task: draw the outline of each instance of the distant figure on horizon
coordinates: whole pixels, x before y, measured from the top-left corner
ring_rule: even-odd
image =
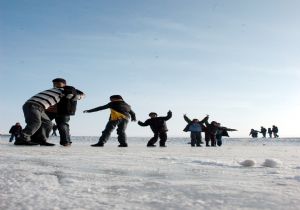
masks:
[[[261,129],[260,133],[262,133],[264,139],[265,137],[266,139],[266,135],[267,129],[262,126],[261,125]]]
[[[144,122],[138,121],[138,125],[143,126],[150,126],[150,127],[154,134],[154,138],[153,136],[149,141],[148,140],[147,147],[153,147],[157,146],[155,144],[157,141],[159,137],[160,139],[159,143],[160,147],[166,147],[165,142],[166,144],[167,138],[167,132],[168,130],[166,125],[166,121],[168,121],[172,116],[172,112],[169,110],[166,117],[157,117],[157,113],[153,112],[149,113],[149,117],[151,117]]]
[[[56,134],[57,129],[58,129],[56,124],[53,124],[52,132],[53,130],[52,135],[53,136],[57,136],[57,132]]]
[[[211,147],[216,147],[216,137],[219,127],[220,124],[219,123],[215,121],[211,121],[211,123],[208,123],[207,119],[205,122],[206,127],[205,130],[205,135],[206,147],[213,146]],[[209,143],[209,142],[211,142],[210,146]]]
[[[272,130],[273,129],[269,128],[268,129],[269,138],[272,138]]]
[[[209,117],[208,115],[203,119],[200,122],[198,119],[194,119],[192,120],[188,118],[186,114],[184,114],[184,120],[188,123],[184,129],[183,131],[188,132],[190,132],[191,144],[192,147],[198,146],[196,147],[201,147],[202,141],[202,137],[201,132],[203,132],[205,127],[204,125],[205,121],[207,121]]]
[[[257,138],[258,137],[258,133],[259,131],[252,129],[251,130],[249,136],[252,136],[252,138]]]
[[[18,137],[19,137],[22,131],[22,127],[18,121],[17,123],[10,128],[9,132],[11,135],[9,141],[10,142],[11,142]]]
[[[127,147],[126,129],[127,127],[128,121],[131,117],[131,121],[136,121],[136,117],[130,106],[123,100],[122,96],[118,95],[113,95],[109,98],[111,102],[103,106],[100,106],[93,109],[83,111],[83,113],[89,113],[98,111],[106,109],[110,109],[111,111],[110,117],[108,122],[99,139],[98,143],[92,145],[90,146],[97,147],[103,147],[104,145],[108,140],[110,136],[112,131],[117,127],[118,140],[120,144],[119,147]]]
[[[279,137],[278,133],[279,131],[277,126],[273,125],[272,128],[272,130],[274,138],[278,138]]]
[[[235,129],[233,129],[221,126],[220,122],[219,124],[218,122],[218,129],[216,135],[216,137],[217,145],[220,146],[222,145],[222,137],[224,136],[229,137],[228,131],[238,131]]]

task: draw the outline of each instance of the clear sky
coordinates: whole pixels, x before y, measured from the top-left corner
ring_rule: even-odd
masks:
[[[63,77],[72,85],[86,93],[87,97],[79,103],[77,114],[70,121],[72,135],[100,135],[109,117],[109,110],[87,114],[82,114],[83,110],[106,104],[111,94],[121,94],[137,114],[138,120],[146,121],[149,112],[154,111],[164,116],[170,108],[175,116],[168,122],[169,136],[189,136],[182,131],[185,125],[182,115],[185,113],[192,118],[201,118],[210,113],[210,120],[220,121],[224,126],[238,129],[238,132],[232,132],[232,137],[247,137],[251,128],[269,127],[274,124],[279,127],[279,135],[286,137],[299,137],[300,99],[299,95],[300,85],[300,12],[300,0],[253,0],[249,1],[231,0],[116,0],[111,1],[95,0],[0,0],[0,85],[1,91],[0,114],[0,133],[7,133],[11,125],[18,121],[25,125],[22,109],[24,102],[35,94],[52,86],[52,78]],[[151,136],[150,128],[143,128],[132,122],[127,129],[128,136]]]

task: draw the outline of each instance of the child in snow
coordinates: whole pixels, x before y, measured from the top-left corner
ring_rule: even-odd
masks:
[[[99,139],[98,143],[92,145],[90,146],[97,147],[103,147],[109,138],[112,131],[117,127],[118,140],[120,144],[119,147],[126,147],[128,146],[126,136],[126,130],[129,118],[131,118],[132,121],[136,121],[135,113],[132,111],[130,105],[127,104],[120,95],[113,95],[109,98],[111,102],[103,106],[100,106],[93,109],[83,111],[85,112],[83,113],[89,113],[107,109],[109,108],[111,111],[110,118],[103,132],[102,131],[102,135]]]
[[[273,129],[269,128],[268,129],[269,138],[272,138],[272,130]]]
[[[188,124],[184,129],[185,133],[186,132],[190,131],[191,145],[193,147],[195,147],[195,144],[197,147],[201,147],[202,142],[202,138],[201,133],[205,127],[203,126],[204,122],[208,120],[209,116],[207,115],[204,119],[200,121],[197,119],[190,120],[186,115],[185,113],[184,115],[184,119]]]
[[[157,117],[157,113],[153,112],[152,112],[148,115],[151,117],[144,122],[138,121],[138,125],[143,126],[150,126],[150,127],[154,134],[154,138],[153,136],[149,141],[148,140],[147,147],[153,147],[157,146],[155,144],[157,141],[159,137],[160,139],[160,143],[159,141],[160,147],[166,147],[165,142],[166,144],[167,138],[167,132],[168,130],[166,125],[166,121],[170,119],[172,116],[172,112],[170,111],[168,111],[167,116],[163,117]]]

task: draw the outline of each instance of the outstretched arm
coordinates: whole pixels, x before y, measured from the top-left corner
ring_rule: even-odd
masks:
[[[106,105],[97,107],[92,109],[82,111],[84,112],[82,113],[89,113],[98,111],[110,108],[109,105],[109,104]]]
[[[144,123],[140,121],[138,121],[138,125],[143,126],[144,127],[149,125],[149,121],[147,119]]]
[[[187,123],[191,123],[192,122],[186,115],[185,113],[184,115],[184,119]]]
[[[203,124],[204,122],[207,127],[209,124],[208,122],[209,116],[208,114],[207,116],[203,118],[203,119],[199,122]]]

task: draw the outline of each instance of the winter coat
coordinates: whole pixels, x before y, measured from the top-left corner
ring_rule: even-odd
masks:
[[[59,103],[57,105],[57,114],[60,115],[75,115],[76,110],[77,106],[77,102],[81,97],[81,96],[85,94],[82,91],[78,90],[71,86],[65,86],[64,89],[66,92],[75,95],[71,98],[63,97]]]
[[[20,126],[15,125],[11,127],[9,131],[10,134],[19,135],[21,133],[22,129],[22,127]]]
[[[163,117],[158,117],[147,119],[144,123],[139,121],[138,124],[141,126],[150,126],[151,130],[155,133],[163,132],[167,132],[168,131],[166,123],[167,119],[168,121],[172,116],[172,112],[168,112],[167,116]]]
[[[189,119],[185,114],[184,117],[184,118],[187,123],[188,123],[184,129],[183,131],[186,132],[190,131],[190,127],[193,123],[193,121]],[[205,117],[204,119],[198,122],[198,123],[201,127],[201,129],[203,132],[206,128],[204,125],[205,121],[209,120],[208,119],[208,117]]]

